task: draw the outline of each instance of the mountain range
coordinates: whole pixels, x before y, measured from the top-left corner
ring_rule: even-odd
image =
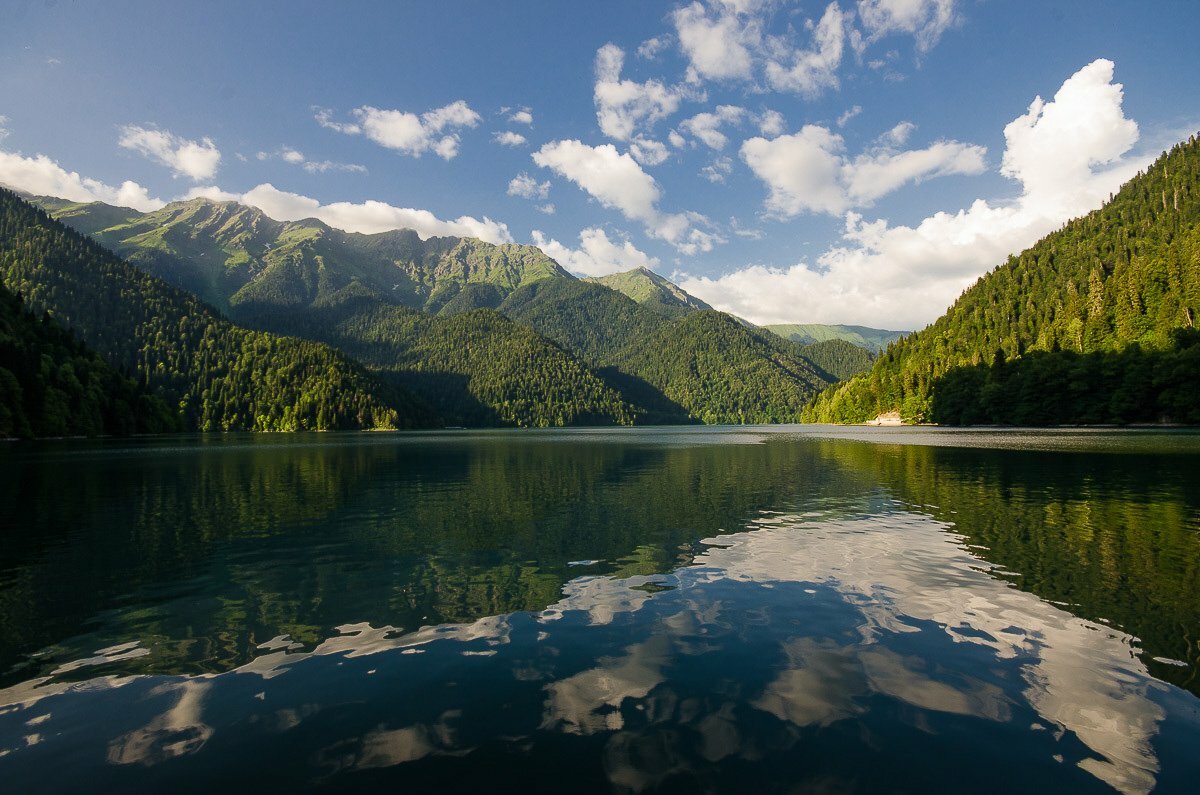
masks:
[[[417,426],[433,424],[521,426],[663,422],[795,422],[815,391],[871,364],[873,354],[854,345],[797,344],[715,310],[655,273],[642,269],[594,280],[577,279],[537,248],[457,238],[421,238],[409,229],[370,235],[342,232],[313,219],[281,223],[244,204],[195,199],[146,213],[99,203],[80,204],[52,198],[4,195],[10,261],[0,275],[30,311],[44,313],[165,400],[184,429],[254,429]],[[304,351],[345,361],[348,381],[315,392],[304,384],[277,384],[292,406],[273,413],[251,399],[248,373],[222,371],[213,350],[237,347],[244,334],[270,347],[318,343]],[[122,325],[101,318],[121,312],[98,305],[114,292],[138,295]],[[202,339],[171,340],[165,329],[203,315]],[[265,353],[254,365],[270,381],[294,369]],[[38,262],[18,261],[21,239],[39,238],[47,250]],[[371,408],[346,414],[344,401],[373,401]],[[260,387],[264,403],[280,396]],[[28,198],[55,220],[23,203]],[[152,341],[137,336],[154,329]]]

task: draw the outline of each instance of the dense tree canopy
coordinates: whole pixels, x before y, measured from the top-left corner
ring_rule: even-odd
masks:
[[[1164,154],[1149,170],[1130,181],[1102,208],[1070,223],[980,279],[934,324],[889,346],[870,372],[823,392],[806,411],[806,420],[828,422],[860,422],[897,409],[906,420],[934,420],[933,401],[939,380],[956,367],[988,367],[994,362],[1012,362],[1035,353],[1052,354],[1067,351],[1086,357],[1122,352],[1136,343],[1143,353],[1174,351],[1176,329],[1192,327],[1200,310],[1200,140],[1194,137]],[[1040,357],[1036,364],[1021,365],[1023,377],[1043,374],[1045,385],[1025,381],[1024,390],[1048,390],[1065,372],[1093,366],[1142,368],[1148,360],[1142,355],[1091,358]],[[967,382],[983,385],[989,378],[977,368],[974,375],[957,375],[952,388],[960,405]],[[1132,371],[1119,378],[1084,376],[1080,384],[1113,385],[1148,376]],[[1193,354],[1181,351],[1166,358],[1183,367]],[[954,409],[955,416],[985,416],[990,412]],[[1102,415],[1126,417],[1124,410]]]
[[[0,280],[10,290],[21,294],[32,312],[46,313],[71,330],[110,363],[129,370],[166,401],[184,428],[204,430],[281,430],[394,427],[429,421],[428,414],[417,401],[377,381],[355,362],[321,344],[238,328],[197,299],[129,265],[97,244],[66,227],[8,191],[0,190]]]

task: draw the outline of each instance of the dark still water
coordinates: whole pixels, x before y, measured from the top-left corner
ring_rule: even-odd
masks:
[[[1200,435],[1150,432],[997,432],[778,428],[238,437],[0,447],[0,781],[5,792],[279,790],[316,788],[402,791],[1197,792],[1200,763]]]

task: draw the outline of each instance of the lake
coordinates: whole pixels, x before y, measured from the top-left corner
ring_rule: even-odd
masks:
[[[798,792],[1194,792],[1200,773],[1200,435],[1181,431],[1045,431],[773,427],[188,437],[8,445],[0,449],[0,779],[8,792],[266,790]]]

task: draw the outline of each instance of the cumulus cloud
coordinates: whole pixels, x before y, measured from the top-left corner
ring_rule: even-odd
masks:
[[[334,121],[331,110],[316,108],[314,117],[321,126],[349,135],[362,135],[380,145],[414,157],[419,157],[430,150],[447,161],[457,156],[460,139],[459,128],[475,127],[481,118],[464,100],[459,100],[421,114],[391,109],[381,109],[364,105],[351,112],[358,121],[350,123]]]
[[[777,54],[766,63],[766,77],[769,84],[778,90],[798,93],[808,98],[814,98],[826,89],[839,87],[837,72],[842,60],[848,21],[838,4],[834,2],[828,5],[819,21],[811,25],[812,43],[808,48],[792,48],[783,43],[783,39],[775,38],[773,48]]]
[[[751,79],[754,60],[752,54],[760,45],[762,38],[761,21],[754,19],[740,18],[736,9],[721,5],[713,15],[699,1],[675,10],[672,16],[680,48],[689,61],[689,79],[696,82],[703,79],[720,80],[740,79],[747,80]]]
[[[316,218],[331,226],[345,231],[369,234],[405,228],[414,229],[421,237],[442,236],[472,237],[496,244],[513,242],[513,238],[506,225],[486,217],[481,220],[468,216],[462,216],[453,220],[442,220],[428,210],[398,207],[379,201],[321,203],[316,199],[299,194],[283,191],[265,182],[242,194],[237,194],[214,190],[194,194],[222,200],[232,200],[259,208],[269,216],[278,220],[300,220],[306,218]]]
[[[516,110],[508,115],[508,120],[512,123],[533,126],[533,116],[530,108],[525,107]]]
[[[505,146],[514,147],[521,146],[527,143],[526,137],[518,133],[511,131],[494,132],[493,139],[498,143]]]
[[[681,133],[692,136],[710,148],[716,150],[722,150],[728,141],[727,136],[719,130],[723,124],[736,124],[743,118],[746,112],[743,108],[732,105],[720,105],[712,112],[702,112],[680,123],[678,129]],[[775,119],[769,119],[768,125],[773,126]],[[778,121],[782,123],[782,116]]]
[[[820,16],[779,34],[770,30],[776,4],[762,0],[703,0],[678,7],[670,16],[680,50],[688,62],[687,81],[698,84],[707,80],[752,82],[758,87],[799,94],[810,99],[839,86],[838,74],[848,45],[861,57],[878,40],[897,33],[913,36],[917,53],[926,53],[957,20],[956,0],[859,0],[857,7],[844,10],[836,0],[825,5]]]
[[[276,159],[281,160],[287,163],[300,166],[309,173],[324,173],[332,171],[367,173],[366,167],[359,164],[345,163],[326,160],[319,161],[308,160],[303,153],[291,147],[285,146],[271,152],[261,151],[256,154],[256,158],[261,161]]]
[[[497,244],[514,242],[506,224],[485,217],[480,219],[465,215],[453,220],[442,220],[427,210],[397,207],[380,201],[322,203],[316,199],[280,190],[267,182],[243,193],[231,192],[212,185],[193,187],[179,198],[184,200],[202,197],[217,201],[234,201],[257,207],[269,216],[281,220],[298,220],[311,217],[318,218],[333,227],[351,232],[373,233],[411,227],[422,236],[458,236],[473,237]],[[150,196],[146,188],[129,180],[116,187],[65,169],[52,159],[41,154],[31,157],[0,150],[0,184],[36,195],[53,196],[79,202],[97,201],[147,212],[159,209],[168,203],[162,199]]]
[[[760,132],[766,136],[773,137],[782,133],[786,128],[786,124],[784,116],[780,112],[773,110],[766,110],[757,116],[757,122]]]
[[[770,190],[764,207],[772,214],[781,217],[791,217],[807,212],[839,214],[853,207],[867,206],[905,184],[946,175],[982,173],[986,168],[984,147],[952,141],[939,141],[923,149],[898,152],[886,145],[851,159],[846,156],[844,139],[827,128],[817,125],[805,125],[799,132],[770,139],[755,137],[744,142],[741,148],[742,159]],[[893,141],[906,139],[911,128],[899,125],[884,137]]]
[[[507,194],[532,200],[544,200],[548,197],[550,189],[550,181],[539,182],[524,171],[510,181],[507,190]]]
[[[598,123],[602,132],[609,137],[619,141],[628,141],[634,138],[640,130],[649,130],[658,121],[677,112],[685,92],[652,79],[643,83],[620,79],[625,55],[623,49],[609,42],[599,49],[596,55],[594,97]]]
[[[98,180],[83,177],[76,172],[64,169],[57,162],[42,154],[28,157],[15,153],[0,151],[0,184],[35,195],[53,196],[79,202],[90,202],[97,201],[147,212],[164,206],[164,200],[150,196],[147,189],[133,181],[123,181],[120,186],[113,186]]]
[[[537,165],[551,170],[573,182],[605,207],[619,211],[627,218],[644,224],[648,235],[668,242],[685,254],[709,251],[723,240],[717,234],[697,228],[708,224],[706,217],[696,213],[664,214],[657,207],[661,194],[658,184],[628,153],[621,153],[611,144],[589,146],[577,140],[564,140],[545,144],[531,156]]]
[[[869,45],[888,35],[900,33],[910,35],[914,38],[917,51],[921,53],[928,52],[938,41],[944,32],[957,22],[956,0],[859,0],[857,7],[858,15],[865,35],[855,37],[855,49],[860,53]]]
[[[640,163],[647,166],[657,166],[669,158],[669,152],[666,146],[659,141],[641,136],[638,136],[630,142],[629,149],[631,155]]]
[[[680,286],[717,307],[757,322],[845,322],[897,328],[920,328],[934,319],[975,279],[1068,220],[1100,205],[1106,197],[1152,158],[1126,156],[1138,139],[1138,126],[1122,112],[1123,87],[1113,82],[1113,62],[1098,59],[1067,79],[1049,103],[1039,97],[1004,129],[1006,145],[1001,172],[1021,185],[1020,197],[1004,203],[979,199],[958,212],[939,212],[912,226],[892,226],[885,220],[868,221],[856,213],[847,213],[841,242],[809,262],[782,269],[755,265],[717,278],[687,278]]]
[[[171,169],[175,176],[185,176],[196,181],[210,179],[216,172],[222,155],[211,139],[207,137],[197,141],[182,138],[167,131],[132,125],[127,125],[121,128],[118,142],[121,147],[137,152],[147,158]]]
[[[631,270],[638,267],[655,268],[660,261],[639,250],[626,238],[619,244],[610,239],[603,229],[594,227],[582,230],[579,235],[580,243],[579,248],[573,249],[547,237],[539,229],[532,232],[534,244],[569,271],[582,276],[601,276]]]

